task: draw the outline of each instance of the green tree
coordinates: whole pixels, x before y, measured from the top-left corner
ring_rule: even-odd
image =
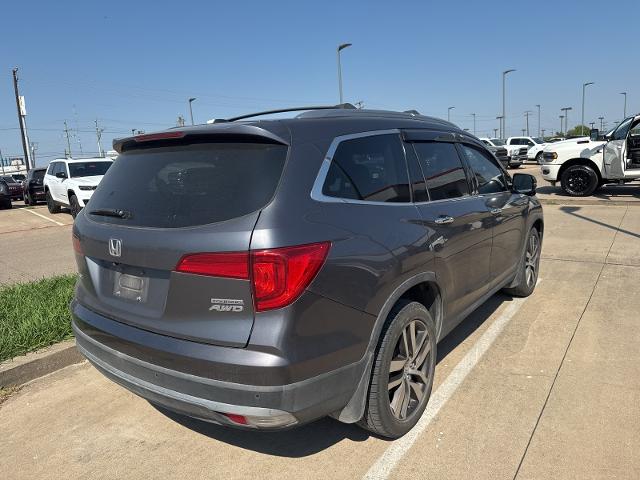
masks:
[[[569,136],[589,136],[590,131],[590,127],[585,125],[578,125],[571,129],[569,130],[566,135]]]

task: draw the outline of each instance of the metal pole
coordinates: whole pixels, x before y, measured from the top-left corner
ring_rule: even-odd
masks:
[[[537,136],[540,137],[541,131],[540,124],[541,126],[541,118],[540,120],[541,112],[541,106],[542,105],[538,104],[536,106],[538,110],[538,129]]]
[[[494,133],[494,138],[498,136],[497,135],[498,129],[496,128],[493,129]]]
[[[68,151],[68,155],[70,159],[72,156],[70,144],[69,130],[67,124],[66,119],[64,122],[64,127],[65,125],[64,131],[66,136]]]
[[[604,129],[603,123],[604,117],[601,116],[597,118],[600,120],[600,130],[603,131]]]
[[[563,123],[564,115],[561,115],[559,116],[560,120],[560,135],[563,136]]]
[[[455,109],[455,106],[452,106],[448,107],[448,109],[447,119],[450,123],[450,111],[453,109]]]
[[[2,155],[1,150],[0,151],[0,164],[2,169],[2,173],[3,175],[5,174],[4,165],[4,159]]]
[[[341,56],[340,51],[353,45],[349,43],[340,44],[337,49],[337,60],[338,72],[339,94],[339,103],[343,105],[343,90],[342,79],[341,60]]]
[[[526,122],[526,135],[529,136],[530,136],[529,127],[529,114],[532,112],[528,111],[525,111],[524,114],[525,114]]]
[[[194,97],[191,98],[190,97],[188,101],[190,113],[191,124],[194,125],[194,121],[192,107],[192,102],[197,99]]]
[[[501,135],[504,139],[507,136],[506,131],[506,109],[505,102],[506,104],[505,83],[506,74],[516,71],[515,69],[509,69],[504,71],[503,70],[502,83],[502,131]]]
[[[30,161],[30,152],[25,120],[23,113],[23,109],[21,106],[18,83],[18,69],[17,67],[13,69],[13,80],[15,96],[16,103],[22,142],[24,155],[26,166],[27,171],[29,171],[31,162]]]
[[[581,123],[581,134],[584,135],[584,118],[585,98],[585,91],[587,86],[592,85],[595,83],[593,82],[588,82],[583,84],[582,97],[582,102]]]
[[[476,135],[476,114],[474,113],[470,114],[473,116],[473,134]]]
[[[627,98],[627,92],[622,92],[619,94],[624,95],[624,106],[623,115],[623,119],[626,118],[626,114]]]

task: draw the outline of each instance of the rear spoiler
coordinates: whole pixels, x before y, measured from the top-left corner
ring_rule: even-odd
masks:
[[[185,145],[197,143],[218,142],[232,143],[237,142],[277,144],[289,146],[289,142],[271,131],[253,125],[237,124],[218,124],[214,125],[205,125],[168,130],[155,133],[145,134],[113,140],[113,148],[119,153],[131,150],[147,148],[165,147],[177,145]]]

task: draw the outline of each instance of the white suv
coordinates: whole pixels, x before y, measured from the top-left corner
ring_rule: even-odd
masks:
[[[48,209],[50,213],[58,213],[61,207],[69,208],[74,218],[87,203],[106,172],[113,163],[112,159],[104,158],[90,158],[86,159],[57,159],[50,162],[44,178],[44,187]]]
[[[527,136],[523,136],[519,137],[509,137],[507,140],[507,145],[519,145],[528,147],[527,156],[528,160],[535,160],[538,164],[542,164],[542,158],[543,160],[542,152],[546,145],[547,145],[542,138],[533,137]]]

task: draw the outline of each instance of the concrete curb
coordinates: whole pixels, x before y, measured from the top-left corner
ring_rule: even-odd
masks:
[[[32,380],[43,376],[73,364],[82,362],[86,359],[77,351],[75,344],[75,339],[70,339],[45,348],[39,351],[31,353],[0,363],[0,387],[12,387],[19,386]]]
[[[612,200],[586,199],[577,199],[573,198],[559,199],[539,198],[538,199],[542,205],[558,205],[581,206],[640,206],[640,202],[636,201]]]

